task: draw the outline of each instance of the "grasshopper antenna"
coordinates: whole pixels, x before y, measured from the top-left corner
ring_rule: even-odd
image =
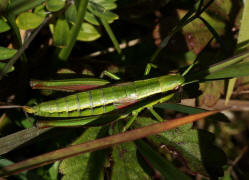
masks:
[[[195,61],[194,63],[189,66],[181,75],[184,77],[194,66],[196,63]]]
[[[29,118],[28,113],[33,113],[32,108],[28,107],[29,106],[14,105],[2,105],[1,107],[0,105],[0,109],[16,109],[21,108],[24,112],[26,118],[32,123],[31,119]]]
[[[185,74],[188,74],[190,70],[195,66],[193,65],[196,65],[200,56],[210,44],[214,38],[213,36],[208,42],[201,52],[198,54],[194,61],[182,74],[183,77],[187,75]]]
[[[2,105],[1,104],[0,109],[16,109],[20,108],[24,110],[25,112],[30,113],[34,113],[33,109],[31,107],[18,105]]]
[[[0,105],[0,109],[13,109],[16,108],[14,109],[18,108],[22,108],[22,109],[25,107],[18,105],[2,105],[1,107]]]

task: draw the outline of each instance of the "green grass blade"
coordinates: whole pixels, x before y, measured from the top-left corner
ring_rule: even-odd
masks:
[[[237,78],[233,78],[229,80],[227,89],[225,101],[225,105],[227,105],[228,104],[233,92],[233,88],[234,89]]]
[[[162,104],[158,104],[153,107],[164,109],[171,110],[172,110],[184,113],[190,114],[194,114],[208,111],[200,108],[197,108],[189,106],[178,104],[164,103]]]
[[[220,62],[213,65],[209,66],[209,68],[196,73],[191,74],[186,77],[186,83],[198,81],[201,79],[211,79],[211,77],[215,79],[224,78],[232,78],[233,76],[228,74],[228,72],[223,76],[222,77],[220,72],[220,75],[216,77],[214,76],[217,76],[212,74],[217,73],[222,70],[229,67],[230,66],[242,61],[245,58],[249,57],[249,50],[247,50],[237,55],[230,58],[224,60]],[[244,72],[233,72],[236,73],[236,77],[245,76],[246,73]],[[222,73],[225,73],[226,70],[225,69]]]
[[[195,107],[183,105],[181,104],[165,103],[160,103],[162,104],[158,104],[153,107],[158,108],[165,110],[171,110],[188,114],[195,114],[203,112],[207,112],[207,110]],[[226,116],[222,113],[218,113],[214,115],[207,117],[210,119],[218,120],[224,122],[229,122],[229,121]]]
[[[247,1],[245,1],[245,4],[242,17],[240,29],[239,34],[238,40],[238,44],[244,42],[248,41],[249,39],[249,35],[248,31],[249,27],[249,2]],[[230,99],[235,85],[236,80],[235,78],[230,80],[229,79],[228,89],[227,89],[225,105],[226,103],[227,105]],[[249,45],[248,43],[245,43],[244,46],[240,47],[239,48],[237,44],[237,47],[236,52],[238,52],[242,50],[243,49],[249,49],[248,45]]]
[[[230,66],[223,69],[219,71],[215,72],[211,74],[206,75],[203,79],[206,80],[211,80],[220,79],[231,78],[238,77],[249,76],[249,70],[248,72],[249,66],[249,62],[244,62],[246,63],[241,63]]]
[[[22,130],[4,137],[0,138],[0,155],[7,153],[15,149],[23,144],[40,135],[52,129],[51,128],[41,129],[40,129],[36,127],[32,127],[32,128]]]
[[[110,26],[107,21],[103,18],[100,17],[100,19],[102,23],[110,38],[114,46],[114,47],[119,55],[120,53],[121,55],[121,50],[118,42]]]

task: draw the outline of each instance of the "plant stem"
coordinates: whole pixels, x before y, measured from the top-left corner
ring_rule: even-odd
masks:
[[[110,26],[105,19],[100,17],[100,19],[103,25],[111,40],[115,48],[119,55],[120,53],[121,55],[121,50],[118,42]]]
[[[80,30],[82,22],[83,22],[85,16],[86,10],[88,4],[88,0],[81,0],[79,1],[78,10],[76,24],[74,25],[70,31],[69,36],[67,40],[67,43],[65,48],[61,49],[58,56],[60,60],[65,61],[67,60],[77,39],[78,34]]]

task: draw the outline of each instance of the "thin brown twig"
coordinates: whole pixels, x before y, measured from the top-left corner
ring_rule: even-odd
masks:
[[[231,164],[231,165],[228,169],[228,171],[231,171],[232,169],[240,160],[247,151],[248,149],[248,145],[246,145],[241,151],[240,153]]]
[[[200,106],[196,105],[196,99],[192,98],[193,99],[183,99],[180,104],[195,107],[197,107],[209,110],[220,109],[224,109],[228,107],[229,106],[231,107],[230,110],[235,111],[249,111],[249,101],[241,100],[230,100],[228,106],[225,106],[225,100],[223,99],[219,99],[215,105],[211,107],[210,107],[203,105]]]

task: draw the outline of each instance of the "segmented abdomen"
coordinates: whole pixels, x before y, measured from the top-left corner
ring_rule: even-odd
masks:
[[[113,110],[117,108],[117,104],[120,104],[128,102],[136,101],[145,97],[161,92],[160,82],[159,82],[158,78],[151,78],[153,79],[142,80],[129,83],[121,84],[116,85],[108,87],[96,89],[84,92],[78,93],[58,99],[45,102],[42,103],[33,107],[35,114],[39,116],[54,117],[70,117],[85,116],[102,114]]]

